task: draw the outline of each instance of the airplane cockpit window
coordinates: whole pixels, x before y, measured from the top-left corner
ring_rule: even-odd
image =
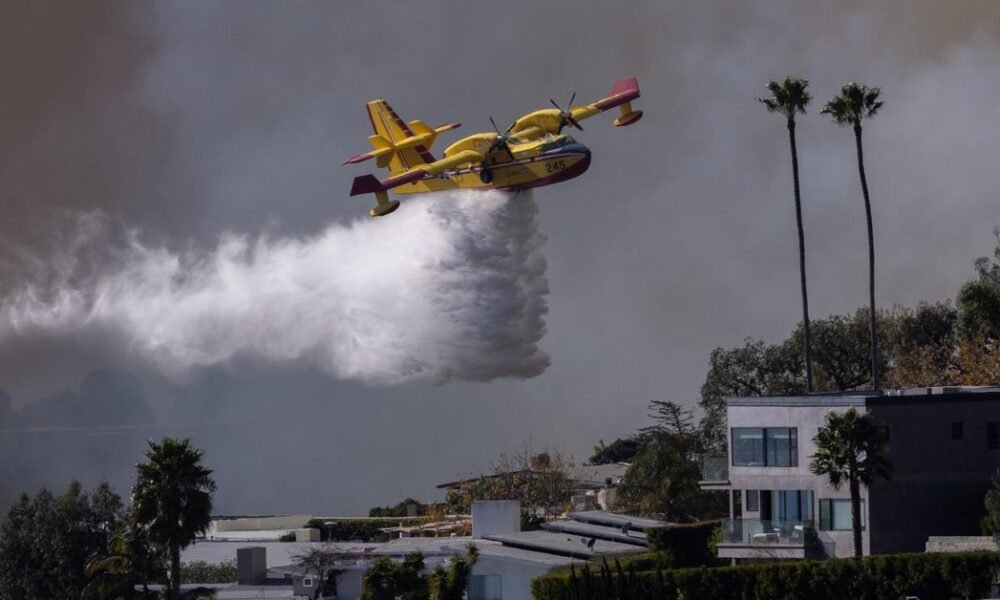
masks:
[[[573,138],[567,135],[541,145],[540,150],[543,154],[559,149],[575,142]]]

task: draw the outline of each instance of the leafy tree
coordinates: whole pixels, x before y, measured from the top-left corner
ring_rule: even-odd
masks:
[[[726,436],[726,398],[733,397],[792,394],[802,393],[806,387],[798,375],[800,369],[799,354],[794,348],[790,350],[787,344],[768,346],[763,341],[746,338],[743,346],[730,349],[717,348],[711,352],[709,370],[701,390],[700,405],[704,412],[701,427],[706,445],[715,452],[724,452]]]
[[[787,76],[782,83],[770,81],[767,86],[771,96],[757,98],[771,113],[778,113],[785,116],[791,152],[795,206],[798,240],[801,291],[803,308],[804,352],[807,391],[813,392],[813,377],[811,351],[811,338],[806,277],[804,231],[802,217],[797,149],[795,132],[796,126],[796,114],[804,114],[811,97],[807,90],[808,80]]]
[[[1000,340],[1000,228],[995,228],[993,232],[996,242],[992,260],[987,257],[979,257],[975,263],[976,277],[962,285],[958,295],[958,301],[961,317],[961,327],[966,336],[980,336],[993,341]]]
[[[841,93],[827,103],[820,113],[829,115],[837,125],[852,126],[855,135],[857,160],[866,213],[869,256],[869,307],[870,329],[870,358],[873,389],[880,389],[878,362],[879,357],[876,318],[875,293],[875,262],[873,229],[870,198],[864,166],[862,135],[862,120],[873,118],[884,104],[879,98],[881,93],[879,88],[862,85],[850,82],[841,88]]]
[[[1000,548],[1000,469],[992,476],[992,486],[987,492],[984,499],[985,508],[987,512],[985,521],[989,524],[987,533],[993,536],[995,544]]]
[[[626,471],[624,482],[619,489],[619,500],[625,511],[643,514],[662,514],[671,520],[693,520],[695,515],[713,515],[722,510],[720,495],[702,491],[698,483],[701,478],[701,458],[707,447],[700,431],[693,426],[691,411],[672,402],[654,401],[650,403],[654,425],[640,429],[641,447]]]
[[[108,541],[105,552],[98,554],[86,564],[85,574],[92,579],[84,590],[83,596],[87,598],[115,599],[150,598],[157,596],[147,588],[150,583],[165,583],[166,563],[163,553],[150,546],[144,530],[135,526],[126,519],[118,519],[114,533]],[[143,586],[141,592],[135,589],[139,585]]]
[[[810,470],[813,474],[825,476],[832,487],[839,490],[845,481],[849,484],[852,512],[852,525],[855,557],[862,556],[860,497],[860,485],[870,486],[877,480],[891,478],[892,467],[886,458],[887,444],[884,434],[867,413],[859,413],[854,407],[844,412],[828,412],[824,425],[813,439],[817,449],[810,463]]]
[[[594,446],[592,454],[588,461],[590,465],[595,465],[630,462],[642,446],[642,441],[640,437],[634,436],[625,438],[620,438],[615,440],[609,445],[605,445],[604,440],[599,440],[598,444]]]
[[[428,598],[428,585],[427,578],[423,573],[425,563],[422,554],[418,552],[406,555],[403,561],[398,563],[387,557],[377,558],[365,574],[363,580],[363,589],[360,600],[394,600],[398,598],[405,600],[424,600]]]
[[[335,596],[337,579],[341,572],[334,568],[337,562],[345,559],[346,555],[331,544],[325,544],[319,547],[311,547],[300,553],[292,556],[294,563],[303,568],[309,573],[315,575],[317,580],[322,582],[321,594],[325,596]]]
[[[33,498],[24,493],[7,513],[0,528],[0,598],[79,598],[90,579],[85,573],[85,564],[91,554],[98,552],[105,546],[122,509],[121,499],[105,484],[99,485],[93,492],[87,493],[78,482],[73,481],[62,496],[56,497],[43,487]]]
[[[369,510],[369,517],[377,518],[392,517],[421,516],[427,515],[429,506],[417,500],[408,497],[393,506],[378,506],[374,507]],[[414,515],[409,514],[411,505],[416,511]]]
[[[523,513],[547,516],[561,513],[572,497],[572,483],[568,478],[566,472],[571,465],[558,452],[536,453],[528,446],[519,451],[501,454],[491,467],[491,472],[459,483],[446,491],[446,501],[450,509],[455,513],[469,512],[473,502],[481,500],[518,500]]]
[[[171,599],[177,600],[180,590],[180,550],[186,547],[209,527],[212,504],[212,494],[216,487],[210,471],[200,463],[204,452],[191,447],[189,440],[166,437],[159,443],[149,440],[149,448],[146,453],[147,462],[137,465],[138,477],[132,491],[132,521],[146,530],[149,540],[167,553],[170,566],[168,580]]]
[[[428,577],[429,591],[430,600],[464,600],[471,578],[472,569],[478,559],[479,552],[475,545],[469,544],[466,556],[454,556],[450,561],[449,567],[446,571],[440,564]]]

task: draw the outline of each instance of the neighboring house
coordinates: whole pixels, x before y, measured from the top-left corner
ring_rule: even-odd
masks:
[[[610,463],[598,465],[571,465],[566,467],[564,473],[572,488],[572,500],[573,510],[580,511],[596,509],[610,511],[616,508],[617,488],[623,481],[628,467],[628,463]],[[531,456],[530,468],[501,475],[486,475],[448,482],[437,485],[437,489],[458,490],[464,485],[476,482],[483,478],[488,479],[548,469],[550,462],[550,455],[542,453]]]
[[[730,519],[724,522],[723,537],[718,546],[719,557],[737,560],[838,557],[853,556],[851,513],[848,484],[834,491],[823,477],[810,474],[809,463],[816,449],[813,440],[829,411],[844,411],[852,407],[869,413],[884,428],[889,441],[888,458],[895,468],[892,480],[861,489],[864,554],[923,551],[929,536],[977,535],[991,476],[1000,465],[1000,388],[945,387],[868,393],[822,394],[782,397],[749,397],[728,399],[728,456],[706,459],[702,489],[726,491],[730,500]]]
[[[447,564],[452,557],[465,554],[470,543],[475,543],[480,556],[473,569],[467,599],[472,600],[530,600],[530,580],[552,570],[642,552],[646,550],[645,530],[669,524],[663,522],[596,511],[572,513],[569,519],[545,523],[542,530],[520,532],[520,508],[517,501],[475,502],[472,517],[472,537],[403,537],[384,543],[371,543],[267,542],[250,544],[234,541],[199,541],[182,552],[182,562],[203,561],[214,564],[238,559],[237,569],[243,585],[270,585],[274,591],[280,588],[290,595],[312,598],[319,583],[314,576],[293,565],[295,556],[310,548],[325,547],[344,555],[334,568],[340,572],[337,583],[339,598],[357,598],[361,595],[364,575],[375,559],[386,556],[399,561],[409,554],[419,552],[423,555],[428,569]],[[240,586],[220,589],[220,594],[235,593]]]

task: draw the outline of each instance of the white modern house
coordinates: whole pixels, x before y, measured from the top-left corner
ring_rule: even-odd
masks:
[[[929,536],[977,536],[991,477],[1000,465],[1000,388],[961,387],[942,387],[862,393],[732,398],[727,401],[728,431],[728,455],[706,460],[701,488],[729,494],[730,518],[724,521],[723,539],[718,548],[719,557],[737,560],[841,557],[853,555],[849,488],[833,489],[824,478],[810,474],[809,463],[815,451],[814,439],[828,412],[855,409],[868,412],[884,430],[889,442],[888,458],[894,467],[893,479],[862,489],[863,550],[867,554],[923,551]]]

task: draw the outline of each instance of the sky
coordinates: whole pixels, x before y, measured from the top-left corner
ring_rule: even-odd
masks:
[[[779,342],[801,317],[790,161],[784,122],[754,101],[770,78],[806,77],[815,100],[797,128],[812,317],[851,311],[867,302],[867,235],[852,135],[818,113],[848,80],[881,87],[886,105],[863,131],[875,226],[878,305],[952,300],[978,256],[992,253],[997,214],[1000,27],[993,2],[633,2],[626,9],[606,2],[376,3],[225,1],[209,3],[40,3],[12,0],[0,4],[0,395],[13,411],[0,426],[0,503],[45,484],[60,490],[75,476],[88,485],[106,477],[124,495],[148,438],[188,435],[217,474],[216,512],[355,514],[408,497],[439,499],[435,484],[484,471],[500,453],[529,447],[586,459],[599,438],[609,442],[647,424],[647,403],[666,399],[694,408],[712,348],[738,346],[746,336]],[[573,135],[594,153],[590,171],[570,182],[538,189],[509,215],[499,199],[407,199],[398,213],[372,224],[366,200],[348,197],[351,180],[375,167],[339,163],[369,147],[365,101],[384,96],[405,120],[464,123],[434,148],[548,105],[548,100],[593,102],[624,76],[638,77],[644,119],[629,128],[611,127],[612,114],[596,116]],[[33,317],[38,327],[12,327],[10,314],[30,296],[42,312],[81,291],[106,301],[97,320],[91,308]],[[364,330],[399,352],[394,354],[342,345]],[[383,323],[407,322],[402,335]]]

